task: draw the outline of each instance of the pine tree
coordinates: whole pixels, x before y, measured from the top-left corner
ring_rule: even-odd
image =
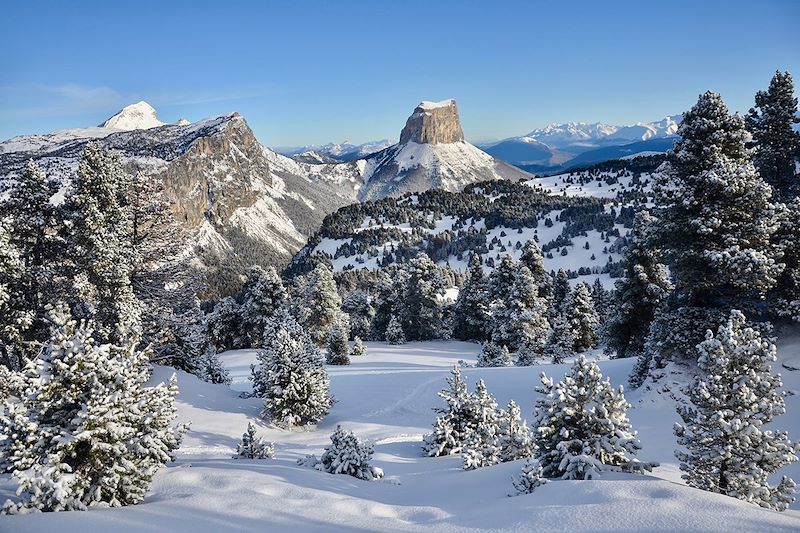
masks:
[[[607,469],[648,470],[654,465],[636,462],[632,457],[641,447],[628,420],[626,412],[629,406],[624,397],[622,388],[613,389],[608,379],[603,380],[599,367],[580,356],[562,381],[556,383],[542,373],[542,386],[536,389],[541,394],[535,405],[534,438],[537,456],[544,476],[551,478],[560,477],[564,479],[591,479]]]
[[[533,366],[539,364],[541,358],[544,354],[544,349],[551,332],[547,331],[544,335],[544,342],[540,344],[538,341],[536,345],[523,344],[516,353],[515,365],[520,367],[525,366]]]
[[[350,365],[350,360],[349,355],[350,349],[347,341],[349,334],[349,326],[344,317],[332,325],[328,335],[326,363],[330,365]]]
[[[498,427],[496,431],[500,462],[514,461],[515,460],[532,456],[534,452],[533,436],[531,431],[526,422],[522,419],[519,407],[512,399],[501,413],[498,422]]]
[[[553,294],[553,279],[545,269],[542,252],[537,243],[533,240],[528,240],[523,246],[520,259],[521,264],[528,268],[538,289],[538,295],[546,301],[549,307]]]
[[[360,440],[352,431],[345,431],[338,425],[336,430],[331,436],[331,445],[327,446],[320,459],[319,468],[325,472],[333,474],[343,474],[370,481],[384,477],[382,469],[369,465],[373,455],[373,446]]]
[[[342,302],[337,290],[336,284],[331,269],[321,262],[308,276],[308,280],[302,291],[301,301],[303,306],[302,314],[299,318],[300,324],[304,327],[315,344],[320,347],[325,345],[330,328],[340,319]]]
[[[350,353],[350,356],[358,357],[367,355],[367,349],[359,336],[355,336],[354,343]]]
[[[258,348],[262,347],[264,332],[267,324],[277,311],[287,304],[287,293],[280,278],[272,267],[265,269],[255,265],[247,272],[247,280],[243,287],[241,296],[242,300],[240,311],[241,321],[241,330],[247,344],[250,348]]]
[[[347,294],[342,303],[342,311],[348,315],[350,324],[350,332],[353,337],[359,337],[363,339],[370,339],[371,327],[375,312],[371,302],[369,294],[365,290],[357,289]]]
[[[202,379],[210,383],[219,384],[230,384],[232,381],[229,371],[224,366],[218,356],[212,347],[207,347],[207,350],[204,354],[202,361],[202,370],[203,372]]]
[[[19,483],[19,502],[7,502],[4,513],[40,511],[81,510],[94,506],[121,506],[142,502],[154,473],[172,458],[172,453],[180,444],[182,429],[171,426],[175,416],[174,399],[177,394],[177,383],[174,375],[170,383],[148,388],[147,354],[136,350],[132,343],[122,346],[95,343],[91,326],[86,323],[77,323],[63,307],[51,311],[52,334],[40,357],[29,362],[0,409],[0,433],[7,437],[0,444],[0,456],[6,458],[5,467]]]
[[[242,442],[237,447],[237,453],[232,458],[261,459],[274,458],[274,443],[265,441],[262,437],[258,436],[256,427],[253,422],[248,422],[247,430],[242,437]]]
[[[607,322],[611,305],[611,294],[603,286],[600,278],[596,278],[591,287],[591,298],[598,317],[598,321],[599,325],[603,325]]]
[[[499,463],[501,459],[501,453],[498,443],[498,425],[501,415],[496,400],[488,391],[483,380],[478,380],[475,391],[471,396],[467,405],[468,426],[470,430],[463,444],[462,464],[465,470],[483,467]]]
[[[504,302],[511,298],[520,265],[511,255],[505,255],[501,260],[500,264],[491,272],[489,283],[490,293],[492,302]]]
[[[207,317],[206,326],[206,335],[209,342],[217,352],[247,347],[247,341],[242,330],[242,312],[241,307],[234,298],[229,296],[223,298],[216,302],[212,311]]]
[[[440,299],[444,296],[444,284],[440,271],[427,255],[420,254],[409,262],[405,267],[408,274],[404,300],[400,315],[404,331],[408,340],[428,340],[441,338],[444,332],[442,306]]]
[[[595,346],[597,342],[597,330],[599,322],[590,293],[590,289],[588,285],[582,282],[577,284],[574,290],[570,294],[564,304],[566,317],[572,329],[574,340],[573,349],[577,352],[583,352]]]
[[[280,310],[269,322],[265,331],[263,349],[256,354],[261,367],[253,369],[253,390],[255,395],[264,398],[265,406],[263,416],[270,417],[277,423],[292,426],[315,423],[328,413],[333,400],[329,393],[329,381],[323,365],[322,355],[314,343],[287,310]]]
[[[382,269],[378,271],[374,289],[375,293],[374,306],[375,313],[371,329],[371,337],[377,339],[385,339],[388,326],[393,315],[399,317],[403,311],[402,309],[405,296],[408,274],[404,269],[395,269],[391,272]]]
[[[755,96],[755,107],[751,108],[746,118],[747,128],[751,133],[756,144],[753,162],[764,180],[772,186],[775,198],[784,201],[790,201],[798,196],[798,181],[795,164],[800,150],[800,133],[792,127],[800,122],[798,115],[798,100],[794,95],[793,79],[789,72],[776,71],[767,91],[758,91]]]
[[[483,344],[482,350],[477,359],[476,366],[481,367],[494,367],[509,366],[512,361],[508,348],[504,345],[498,345],[492,342],[487,342]]]
[[[654,190],[659,219],[650,232],[649,246],[660,251],[676,287],[665,301],[667,308],[660,318],[665,322],[664,327],[654,327],[655,332],[683,331],[683,336],[651,339],[650,346],[656,346],[660,356],[683,357],[702,339],[702,332],[713,327],[716,321],[734,308],[752,311],[773,285],[783,265],[776,261],[776,253],[769,240],[777,229],[774,206],[770,203],[771,187],[762,180],[750,161],[750,152],[745,145],[748,135],[741,117],[729,113],[719,94],[708,92],[700,96],[697,104],[685,114],[678,132],[680,139],[670,154],[668,170],[657,178]]]
[[[543,477],[542,468],[537,460],[529,459],[525,464],[519,477],[513,480],[513,485],[518,494],[530,494],[537,488],[547,483],[547,479]]]
[[[733,310],[727,323],[718,328],[716,337],[708,330],[705,341],[698,345],[698,366],[700,373],[685,391],[692,405],[681,407],[679,413],[684,423],[675,426],[678,443],[687,451],[676,451],[685,479],[690,486],[731,496],[775,510],[785,510],[794,500],[794,483],[786,477],[776,488],[768,485],[768,476],[784,466],[798,460],[799,444],[790,441],[786,432],[767,430],[764,426],[786,410],[780,375],[771,374],[770,365],[776,358],[776,348],[753,329],[746,327],[746,319],[740,311]]]
[[[479,255],[475,254],[470,259],[469,267],[466,279],[459,290],[454,309],[453,337],[462,340],[469,340],[481,342],[487,340],[491,322],[490,301],[489,296],[488,281],[483,269],[482,261]]]
[[[549,314],[551,318],[560,313],[565,301],[569,295],[571,291],[568,274],[560,267],[553,282],[553,293]]]
[[[0,356],[10,368],[19,369],[24,365],[26,360],[35,356],[49,334],[44,304],[52,299],[65,297],[67,290],[63,240],[58,234],[57,208],[50,201],[58,189],[57,183],[49,178],[31,159],[26,165],[23,175],[4,191],[5,198],[0,201],[0,211],[6,219],[3,247],[8,247],[7,258],[13,257],[14,269],[0,273],[9,292],[13,297],[6,299],[3,312],[0,317],[0,335]],[[12,263],[7,263],[5,268],[11,268]]]
[[[385,337],[387,342],[392,345],[398,345],[405,344],[406,340],[404,332],[400,321],[396,315],[392,315],[385,333]]]
[[[122,169],[119,155],[102,148],[98,143],[88,143],[84,150],[73,185],[73,191],[67,199],[67,208],[71,214],[71,231],[67,243],[74,254],[77,298],[89,304],[89,312],[95,322],[98,340],[121,344],[132,338],[138,341],[141,334],[140,307],[134,294],[131,279],[135,259],[130,237],[132,233],[132,213],[127,195],[130,188],[130,178]]]
[[[537,286],[533,277],[527,267],[521,266],[515,274],[514,282],[506,299],[496,302],[494,311],[492,339],[494,343],[501,344],[515,350],[526,345],[536,350],[541,351],[550,328],[547,318],[547,303],[544,299],[539,297]]]
[[[612,313],[604,330],[607,347],[607,351],[613,353],[617,358],[636,357],[644,352],[644,344],[657,310],[671,289],[671,285],[665,267],[658,262],[655,251],[648,247],[646,240],[647,228],[656,221],[647,211],[637,213],[630,237],[630,242],[625,252],[625,274],[622,280],[616,281]]]
[[[554,364],[560,364],[564,362],[565,358],[574,355],[574,337],[572,327],[570,323],[563,314],[557,314],[553,320],[552,327],[547,341],[544,347],[542,355],[545,360],[549,360]]]
[[[428,456],[435,457],[460,453],[467,439],[473,431],[473,423],[471,413],[472,398],[458,366],[454,366],[447,381],[449,388],[441,391],[438,395],[446,404],[446,408],[433,408],[438,415],[432,433],[425,436],[423,440],[423,449]]]

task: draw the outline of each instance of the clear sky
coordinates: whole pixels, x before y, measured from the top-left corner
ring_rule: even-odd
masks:
[[[3,2],[0,32],[0,138],[98,124],[129,102],[150,101],[164,121],[191,120],[238,110],[249,122],[262,142],[272,146],[397,138],[407,116],[420,100],[457,99],[466,136],[475,141],[518,135],[553,122],[575,121],[621,123],[653,120],[686,110],[705,89],[719,91],[733,110],[746,111],[752,104],[753,92],[766,86],[775,69],[791,70],[800,83],[800,1],[512,1],[291,1],[181,0],[159,1],[15,1]]]

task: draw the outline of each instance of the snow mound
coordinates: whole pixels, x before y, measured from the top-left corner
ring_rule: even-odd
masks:
[[[440,101],[436,102],[428,101],[423,101],[417,106],[423,109],[427,110],[446,107],[448,106],[455,105],[455,99],[447,99]]]
[[[155,110],[151,105],[141,100],[140,102],[126,106],[120,111],[105,121],[100,127],[109,128],[128,131],[142,129],[148,129],[165,125],[158,118]]]

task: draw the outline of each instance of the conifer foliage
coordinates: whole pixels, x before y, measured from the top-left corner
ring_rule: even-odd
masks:
[[[332,403],[332,399],[329,393],[329,381],[323,365],[322,353],[287,310],[281,310],[268,322],[264,337],[264,348],[256,353],[260,366],[253,369],[253,392],[264,399],[264,416],[270,417],[279,424],[294,426],[315,423],[327,414]]]
[[[454,312],[453,337],[462,340],[482,341],[487,340],[491,325],[490,303],[487,277],[484,273],[481,257],[475,254],[470,259],[469,267],[466,279],[459,291],[455,304]]]
[[[146,354],[135,350],[132,344],[121,346],[96,343],[90,323],[76,322],[63,307],[51,311],[52,334],[40,357],[29,362],[11,386],[0,410],[0,456],[5,458],[5,467],[19,484],[19,501],[7,503],[3,512],[82,510],[94,506],[122,506],[141,502],[155,473],[172,458],[173,451],[179,446],[183,429],[172,426],[175,415],[174,400],[177,393],[177,379],[151,387],[144,385],[149,376]]]
[[[686,392],[692,405],[678,409],[683,422],[675,426],[678,443],[685,449],[676,452],[687,483],[694,487],[735,497],[770,509],[785,510],[794,500],[794,482],[786,477],[775,487],[768,485],[768,476],[782,467],[797,460],[798,444],[790,441],[786,432],[765,429],[765,425],[784,412],[785,408],[780,376],[771,374],[770,363],[776,359],[776,348],[753,329],[747,327],[744,315],[739,310],[733,310],[726,324],[719,326],[716,336],[709,330],[704,341],[698,345],[698,365],[700,373]]]
[[[370,481],[381,478],[385,475],[382,469],[369,465],[373,455],[373,446],[361,440],[351,431],[344,430],[341,426],[337,426],[336,430],[331,436],[331,444],[327,446],[318,463],[317,468],[328,473],[349,475],[364,480]]]
[[[257,434],[257,428],[253,422],[248,422],[247,428],[242,437],[242,442],[237,447],[237,453],[233,458],[260,459],[274,458],[274,443],[265,440]]]
[[[627,417],[626,412],[629,406],[623,395],[622,387],[614,389],[608,379],[603,380],[599,367],[581,355],[563,379],[557,383],[543,374],[541,378],[542,384],[537,390],[541,395],[535,404],[534,439],[537,455],[544,477],[570,479],[591,479],[607,470],[650,470],[655,465],[638,462],[632,457],[641,447]]]

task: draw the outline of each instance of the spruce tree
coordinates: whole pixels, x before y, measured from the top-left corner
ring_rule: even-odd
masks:
[[[537,286],[533,277],[527,267],[521,266],[516,272],[514,282],[508,295],[507,299],[496,302],[493,320],[492,342],[509,347],[513,351],[525,345],[541,352],[550,327],[547,317],[547,302],[539,296]]]
[[[508,348],[504,345],[498,345],[491,341],[484,343],[476,362],[476,366],[481,367],[495,367],[508,366],[512,363],[511,358]]]
[[[406,338],[400,321],[396,315],[392,315],[386,330],[385,337],[388,344],[397,345],[405,344]]]
[[[773,189],[773,194],[776,199],[783,201],[790,201],[798,196],[798,180],[795,163],[800,153],[800,133],[794,127],[800,120],[797,114],[798,108],[798,100],[794,95],[793,79],[789,72],[776,71],[766,91],[758,91],[755,96],[755,107],[751,108],[746,118],[747,127],[756,143],[753,161],[761,176]]]
[[[348,315],[350,326],[350,334],[354,337],[370,340],[371,327],[375,312],[370,299],[369,293],[365,290],[357,289],[347,294],[343,300],[342,305],[342,311]]]
[[[525,420],[522,419],[520,408],[512,399],[501,413],[498,422],[498,427],[496,432],[500,458],[500,462],[514,461],[515,460],[532,456],[534,451],[533,435]]]
[[[648,246],[659,250],[676,286],[664,303],[668,309],[658,318],[665,323],[653,330],[663,332],[680,331],[681,335],[652,339],[649,345],[657,347],[658,356],[685,357],[702,338],[702,332],[711,328],[734,307],[750,312],[758,306],[767,291],[773,286],[782,267],[769,240],[776,229],[775,208],[770,202],[771,187],[761,179],[750,160],[750,152],[746,146],[748,135],[742,118],[729,113],[719,94],[708,92],[700,96],[696,105],[685,114],[678,132],[680,139],[669,155],[669,169],[656,179],[655,202],[659,207],[658,223],[653,225]]]
[[[551,318],[560,313],[565,301],[569,295],[571,291],[568,274],[564,270],[560,268],[557,273],[553,282],[553,288],[552,297],[549,314]]]
[[[277,311],[287,304],[287,293],[280,278],[272,267],[265,269],[255,265],[247,272],[247,279],[243,287],[241,295],[242,302],[239,311],[241,318],[241,331],[247,345],[252,348],[258,348],[262,347],[264,332],[267,324]]]
[[[349,327],[344,317],[333,324],[328,334],[326,363],[330,365],[350,365],[350,360],[349,356],[350,350],[348,343]]]
[[[465,281],[459,290],[454,309],[453,335],[455,339],[482,342],[488,339],[491,322],[490,300],[487,276],[484,272],[481,257],[474,253],[470,259],[469,267]]]
[[[147,354],[136,349],[131,341],[125,346],[96,343],[90,323],[77,323],[63,306],[51,311],[52,334],[39,358],[29,361],[4,400],[0,412],[0,434],[7,436],[0,444],[0,454],[6,461],[5,467],[19,484],[17,502],[7,502],[4,513],[39,511],[81,510],[95,506],[123,506],[141,502],[155,473],[172,458],[172,452],[179,446],[183,429],[171,426],[175,416],[174,399],[178,391],[175,377],[167,384],[148,386]]]
[[[437,394],[446,404],[445,408],[433,408],[438,415],[432,433],[424,436],[422,448],[428,456],[435,457],[460,453],[467,439],[473,431],[473,423],[471,413],[472,397],[457,365],[451,369],[451,377],[447,378],[448,389],[443,390]]]
[[[521,264],[528,268],[538,289],[538,293],[541,298],[544,298],[549,306],[553,291],[553,279],[545,268],[542,252],[535,240],[528,240],[523,246],[520,259]]]
[[[547,479],[543,477],[542,468],[538,461],[530,459],[525,462],[522,472],[519,477],[513,479],[513,485],[518,494],[530,494],[537,488],[547,483]]]
[[[746,319],[740,311],[733,310],[727,323],[718,328],[716,336],[708,330],[706,339],[697,346],[699,374],[685,392],[692,405],[680,407],[679,413],[684,423],[674,426],[679,443],[686,451],[676,451],[686,481],[690,486],[735,497],[770,509],[785,510],[794,500],[794,482],[785,477],[776,487],[768,485],[768,477],[779,469],[797,460],[798,443],[791,443],[786,432],[765,429],[773,418],[785,412],[784,394],[781,390],[781,376],[771,374],[770,364],[776,360],[776,348],[755,330],[746,326]]]
[[[553,318],[552,327],[542,354],[543,358],[550,361],[554,364],[560,364],[564,362],[565,358],[574,355],[574,344],[575,344],[572,326],[562,312]]]
[[[408,274],[407,283],[400,315],[404,331],[408,340],[428,340],[442,338],[444,331],[441,299],[444,295],[444,284],[440,271],[427,255],[420,254],[404,266]]]
[[[483,380],[479,380],[476,385],[475,392],[471,395],[467,406],[468,426],[470,430],[463,445],[462,466],[466,470],[487,466],[501,462],[501,455],[498,443],[498,426],[501,414],[495,399],[489,392]]]
[[[369,481],[381,478],[385,475],[381,469],[370,465],[373,454],[373,446],[360,440],[352,431],[346,431],[339,425],[331,436],[331,444],[325,450],[320,459],[318,466],[322,471],[333,474],[343,474]]]
[[[27,360],[28,351],[25,338],[25,333],[31,322],[31,314],[16,304],[22,300],[21,292],[24,269],[19,252],[11,242],[11,235],[6,223],[0,218],[0,366],[12,370],[18,370],[22,368]]]
[[[256,354],[261,366],[253,369],[253,388],[254,394],[263,398],[265,403],[263,415],[272,418],[276,423],[291,426],[295,426],[316,423],[329,412],[332,401],[329,391],[329,380],[324,368],[322,354],[315,344],[287,310],[280,310],[269,322],[265,331],[263,349]]]
[[[350,353],[350,356],[358,357],[363,356],[367,354],[367,349],[359,336],[355,336],[354,343]]]
[[[274,444],[265,440],[257,434],[257,428],[253,422],[249,422],[246,431],[243,435],[241,443],[237,445],[236,455],[232,458],[261,459],[274,458]]]
[[[130,188],[130,177],[123,171],[119,155],[105,149],[95,142],[85,146],[71,194],[67,199],[67,208],[71,214],[71,230],[68,244],[74,253],[76,299],[89,304],[88,312],[96,323],[95,333],[100,341],[123,344],[129,339],[139,339],[141,334],[140,305],[134,293],[131,279],[135,262],[134,250],[130,238],[132,231],[132,213],[127,194]]]
[[[637,357],[644,352],[644,344],[657,309],[672,288],[665,267],[659,263],[655,251],[648,246],[646,239],[647,228],[656,221],[647,211],[637,213],[624,258],[625,264],[624,278],[616,282],[611,315],[604,331],[608,351],[618,358]]]
[[[218,353],[228,350],[245,348],[248,344],[242,329],[242,312],[241,307],[233,297],[228,296],[217,301],[206,320],[206,334],[208,341]]]
[[[624,397],[622,387],[614,389],[608,379],[603,380],[599,367],[580,356],[570,370],[560,382],[555,383],[543,373],[541,377],[542,385],[536,390],[541,394],[535,403],[534,439],[537,455],[544,477],[570,479],[591,479],[605,470],[617,470],[638,471],[652,469],[652,464],[639,463],[632,457],[641,447],[628,420],[626,412],[629,406]]]
[[[308,276],[306,285],[302,288],[300,305],[302,309],[299,319],[300,324],[304,327],[315,344],[320,347],[325,345],[330,328],[340,319],[342,302],[337,290],[336,284],[331,269],[323,263],[319,263]]]
[[[583,352],[595,346],[598,338],[597,331],[599,323],[598,318],[591,295],[589,286],[582,282],[577,284],[575,288],[570,294],[564,304],[564,309],[566,317],[571,327],[574,340],[573,349],[577,352]]]

